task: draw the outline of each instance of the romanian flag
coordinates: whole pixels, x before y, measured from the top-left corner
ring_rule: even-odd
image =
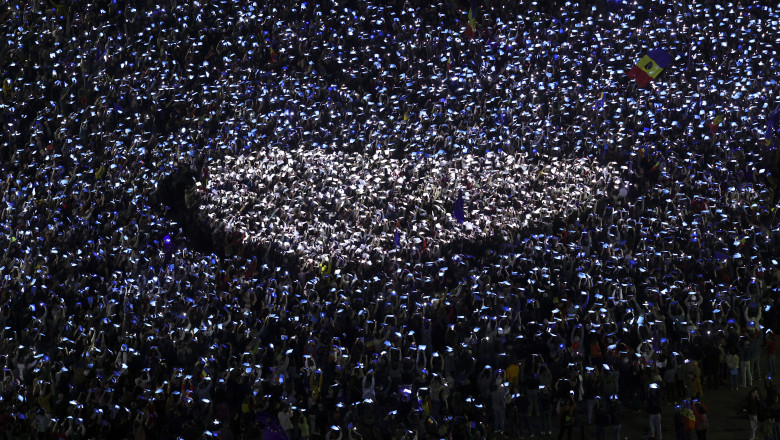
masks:
[[[669,65],[671,61],[670,55],[664,49],[653,49],[646,55],[629,70],[627,74],[629,78],[634,79],[639,87],[644,88],[653,80],[659,76],[665,67]]]
[[[473,13],[474,7],[473,5],[469,8],[468,18],[468,22],[466,28],[466,35],[469,40],[473,39],[476,29],[476,24]]]
[[[722,114],[718,114],[708,125],[713,135],[717,132],[719,126],[724,119],[726,117]]]
[[[649,172],[653,172],[657,171],[660,167],[662,159],[662,158],[659,153],[655,153],[649,154],[647,158],[649,162],[654,164],[650,167]]]
[[[277,61],[277,52],[271,46],[270,51],[270,56],[271,62],[276,63]]]

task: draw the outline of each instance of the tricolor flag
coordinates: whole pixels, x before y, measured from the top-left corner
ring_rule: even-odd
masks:
[[[654,153],[648,154],[647,157],[648,164],[653,163],[654,164],[650,167],[649,172],[653,172],[657,171],[660,167],[662,159],[663,159],[660,154],[661,153],[655,152]]]
[[[271,62],[276,63],[277,61],[277,52],[271,46],[270,51],[270,56]]]
[[[663,49],[653,49],[631,68],[627,73],[628,77],[634,79],[640,88],[646,87],[649,83],[660,75],[664,68],[670,64],[671,58],[669,54]]]
[[[468,17],[468,22],[466,28],[466,35],[469,40],[473,38],[476,31],[476,24],[473,13],[474,7],[473,2],[469,10]]]
[[[724,119],[725,118],[724,114],[718,114],[708,125],[713,135],[717,132],[719,126]]]

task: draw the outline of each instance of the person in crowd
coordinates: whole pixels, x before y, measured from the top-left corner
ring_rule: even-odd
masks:
[[[553,397],[548,386],[544,385],[539,385],[539,391],[538,395],[539,401],[539,410],[538,425],[539,429],[538,434],[542,436],[546,435],[551,437],[552,433],[552,425]]]
[[[615,440],[619,440],[622,438],[620,436],[622,428],[621,417],[621,406],[616,394],[609,397],[610,398],[608,407],[611,430],[613,436]]]
[[[736,352],[732,351],[726,357],[726,364],[728,371],[730,383],[730,389],[733,391],[739,389],[739,356]]]
[[[577,404],[572,391],[572,394],[567,398],[565,397],[560,400],[558,413],[559,425],[559,431],[558,440],[561,440],[565,437],[570,440],[574,429]]]
[[[608,403],[604,402],[599,396],[597,405],[594,416],[596,437],[597,440],[606,440],[607,436],[607,431],[610,425],[609,415],[608,410]]]
[[[761,378],[757,353],[770,350],[777,321],[774,301],[780,281],[776,211],[780,165],[777,152],[778,86],[773,72],[780,12],[774,2],[759,1],[733,7],[705,1],[640,1],[635,5],[585,0],[554,2],[289,1],[8,2],[0,8],[0,267],[0,436],[52,438],[394,438],[444,435],[486,437],[505,428],[499,388],[525,390],[534,419],[551,436],[551,415],[560,401],[560,438],[581,422],[605,423],[599,402],[614,394],[632,408],[657,399],[649,384],[663,382],[667,399],[703,391],[687,366],[698,364],[705,377],[721,337],[747,388]],[[646,86],[626,75],[644,54],[669,56]],[[618,403],[608,407],[613,433],[621,435]]]
[[[649,418],[650,434],[650,438],[657,440],[662,440],[662,435],[663,431],[662,426],[662,422],[661,391],[657,383],[651,383],[647,393],[647,413]]]
[[[755,440],[759,431],[759,414],[762,410],[763,403],[757,387],[753,387],[748,393],[747,402],[747,412],[750,425],[750,439]]]
[[[745,336],[741,337],[740,356],[739,354],[740,362],[740,388],[749,388],[753,386],[753,377],[752,358],[751,343],[749,337]]]
[[[696,420],[695,425],[695,432],[696,430],[695,438],[698,440],[707,440],[707,432],[709,425],[709,421],[707,409],[706,405],[699,399],[695,399],[692,404],[692,408]]]
[[[764,339],[764,345],[766,350],[767,364],[767,372],[769,376],[776,376],[776,336],[771,328],[766,330],[766,335]]]

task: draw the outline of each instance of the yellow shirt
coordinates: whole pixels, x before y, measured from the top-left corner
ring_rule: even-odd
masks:
[[[508,366],[506,370],[506,378],[509,383],[513,385],[517,385],[520,370],[518,365],[517,364],[513,364],[509,366]]]

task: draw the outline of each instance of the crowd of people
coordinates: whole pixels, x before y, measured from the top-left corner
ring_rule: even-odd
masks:
[[[0,7],[0,168],[0,250],[0,365],[0,434],[6,438],[218,438],[315,439],[488,438],[531,434],[571,438],[576,426],[603,438],[621,438],[621,409],[648,410],[650,435],[661,440],[661,406],[676,404],[679,432],[706,435],[706,392],[721,385],[745,392],[752,437],[774,438],[775,390],[765,376],[773,375],[780,286],[776,134],[778,114],[777,47],[780,11],[773,2],[653,1],[468,2],[399,0],[54,2],[11,1]],[[667,50],[673,61],[647,88],[640,88],[625,73],[650,49]]]
[[[250,246],[278,249],[304,259],[308,266],[331,262],[339,266],[353,262],[356,266],[383,267],[385,260],[428,260],[442,257],[444,247],[455,241],[486,237],[500,238],[506,242],[522,241],[526,236],[521,230],[547,224],[552,229],[555,218],[568,218],[586,209],[593,209],[599,192],[614,192],[617,197],[626,196],[629,182],[621,180],[619,171],[586,159],[529,160],[525,153],[508,154],[460,155],[452,160],[442,157],[428,158],[412,162],[389,158],[319,150],[279,150],[271,148],[252,156],[226,156],[223,164],[209,168],[210,177],[202,197],[194,187],[188,204],[192,207],[197,205],[207,218],[210,229],[223,229],[226,236],[241,235],[242,242]],[[452,216],[459,196],[463,201],[463,219]]]

